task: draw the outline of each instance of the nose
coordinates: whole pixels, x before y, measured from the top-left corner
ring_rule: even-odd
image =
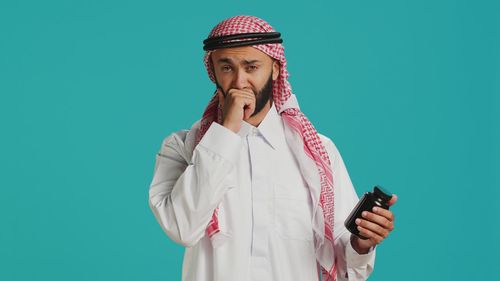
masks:
[[[248,80],[248,75],[245,71],[239,70],[237,71],[236,71],[234,76],[233,79],[233,88],[240,89],[250,88],[250,86]]]

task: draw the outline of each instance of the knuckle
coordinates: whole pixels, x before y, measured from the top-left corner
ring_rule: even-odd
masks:
[[[372,237],[373,236],[373,232],[370,230],[365,228],[365,232],[368,236]]]
[[[391,212],[388,213],[388,218],[389,220],[393,220],[394,218],[394,214]]]
[[[383,235],[385,232],[386,231],[385,228],[381,227],[379,227],[378,230],[377,230],[380,235]]]
[[[385,228],[389,229],[391,226],[391,222],[386,220],[384,224]]]
[[[366,212],[365,214],[364,212],[364,217],[370,219],[372,218],[372,213],[368,212]]]
[[[362,222],[364,227],[366,228],[370,226],[369,221],[365,220],[360,221]]]

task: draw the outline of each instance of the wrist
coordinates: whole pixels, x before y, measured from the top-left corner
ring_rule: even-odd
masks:
[[[232,131],[237,134],[239,132],[240,128],[241,127],[236,124],[229,122],[223,121],[222,124],[222,126]]]

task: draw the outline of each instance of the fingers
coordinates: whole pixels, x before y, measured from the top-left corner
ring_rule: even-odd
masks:
[[[245,92],[249,94],[254,95],[253,91],[251,89],[247,88],[242,88],[244,89],[239,90]]]
[[[371,241],[376,245],[380,244],[384,239],[385,238],[372,231],[368,229],[361,226],[356,227],[358,228],[360,235],[361,235],[366,238],[367,238]]]
[[[240,89],[242,90],[236,89],[229,89],[227,95],[233,97],[233,98],[240,97],[245,97],[253,99],[255,99],[255,96],[253,92],[249,89]]]
[[[392,206],[396,202],[398,198],[397,195],[393,194],[389,202],[388,201],[389,206]]]
[[[390,231],[389,228],[385,228],[385,227],[379,224],[372,221],[361,219],[357,219],[356,221],[357,225],[362,227],[373,232],[382,237],[385,238],[387,237]]]
[[[384,217],[389,221],[394,222],[395,217],[394,216],[393,212],[390,211],[382,208],[376,207],[374,207],[373,210],[374,213]]]
[[[392,221],[393,216],[392,212],[391,212],[387,210],[383,210],[389,213],[388,217],[366,211],[362,213],[362,217],[366,219],[368,221],[376,224],[385,229],[389,231],[393,230],[394,226],[393,219]],[[376,211],[380,213],[380,210]]]
[[[229,89],[224,96],[222,89],[216,89],[219,96],[219,100],[222,110],[222,125],[236,133],[240,130],[242,120],[248,119],[253,113],[255,109],[256,98],[253,92],[249,89]]]
[[[244,120],[247,120],[252,115],[255,110],[255,104],[256,106],[255,98],[252,98],[249,103],[245,104],[244,111]]]
[[[361,214],[362,218],[356,219],[357,228],[362,236],[367,238],[374,243],[377,244],[381,243],[390,233],[394,228],[394,222],[395,218],[394,213],[390,211],[379,207],[373,207],[373,212],[365,211]],[[393,195],[388,205],[393,205],[397,200],[397,196]]]
[[[243,112],[243,119],[245,120],[249,118],[254,111],[255,109],[256,98],[252,91],[249,89],[241,89],[243,90],[235,89],[231,89],[228,91],[228,95],[234,103],[238,105],[238,107],[242,108]]]

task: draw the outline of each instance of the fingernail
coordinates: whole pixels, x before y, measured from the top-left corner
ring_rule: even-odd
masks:
[[[378,212],[379,208],[378,210],[378,207],[373,207],[373,211],[376,212]]]
[[[365,217],[367,216],[367,212],[365,210],[363,213],[362,211],[362,216]]]
[[[355,220],[356,224],[360,224],[361,220],[359,218]]]

